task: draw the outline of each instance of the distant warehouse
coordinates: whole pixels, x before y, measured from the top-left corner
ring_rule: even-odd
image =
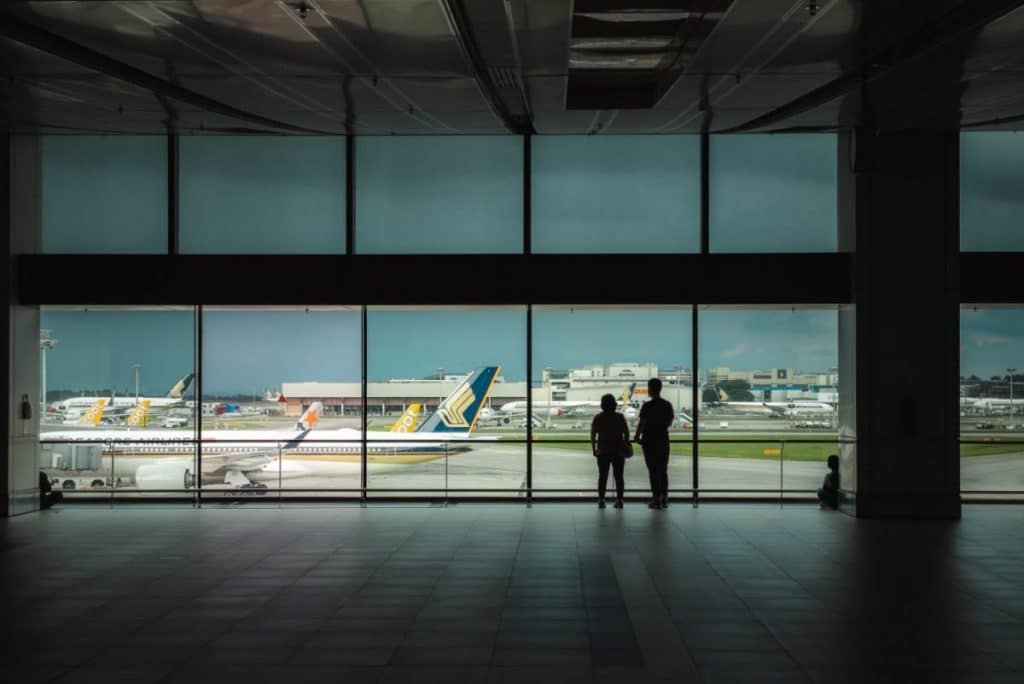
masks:
[[[573,400],[597,401],[606,392],[620,398],[623,390],[631,385],[644,386],[647,379],[658,375],[658,365],[649,363],[614,363],[608,366],[593,365],[567,370],[541,368],[541,381],[533,395],[541,399],[558,401]],[[441,400],[453,391],[466,375],[462,374],[444,374],[442,379],[396,379],[367,383],[367,403],[369,415],[392,415],[400,413],[411,403],[423,404],[426,412],[435,410]],[[357,382],[285,382],[282,387],[287,415],[298,416],[314,401],[322,401],[326,415],[358,415],[361,404],[361,385]],[[487,403],[496,410],[508,402],[526,400],[527,385],[525,381],[509,382],[499,376],[492,389]],[[665,382],[690,381],[690,371],[677,368],[674,375],[668,375]]]
[[[367,382],[367,403],[368,415],[399,415],[409,404],[416,403],[424,405],[424,411],[432,411],[436,409],[440,401],[454,390],[465,375],[444,375],[443,380],[396,379],[384,382]],[[286,415],[299,416],[313,401],[322,401],[325,413],[329,415],[358,415],[361,405],[361,382],[285,382],[281,389],[286,401]],[[489,396],[489,404],[495,409],[508,402],[526,399],[526,382],[507,382],[498,377]]]

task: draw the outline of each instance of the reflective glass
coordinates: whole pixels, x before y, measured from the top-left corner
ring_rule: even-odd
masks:
[[[1024,492],[1024,350],[1024,307],[965,307],[961,309],[960,330],[960,397],[959,428],[961,444],[961,489],[966,492]]]
[[[700,142],[697,136],[653,136],[536,136],[532,142],[532,250],[539,253],[641,253],[696,252],[700,247]]]
[[[692,323],[690,307],[639,307],[623,308],[566,306],[562,307],[533,307],[533,339],[532,418],[534,426],[534,490],[541,497],[546,489],[557,495],[575,494],[593,496],[596,492],[597,468],[590,444],[590,428],[605,393],[612,395],[632,434],[643,404],[648,400],[647,380],[656,376],[663,381],[663,397],[674,406],[675,420],[669,431],[672,446],[669,470],[671,491],[692,488],[690,441],[692,437],[691,333]],[[641,449],[638,445],[625,467],[625,487],[632,493],[644,492],[650,487]],[[500,409],[504,420],[525,429],[527,417],[526,401],[507,403]]]
[[[1006,131],[960,133],[960,244],[962,251],[1024,251],[1024,175],[1024,135]]]
[[[361,314],[357,307],[312,307],[299,309],[205,308],[203,314],[203,353],[202,450],[204,470],[204,498],[215,497],[220,490],[229,495],[266,496],[270,488],[310,497],[329,489],[332,496],[358,496],[361,485]]]
[[[835,252],[838,244],[837,137],[830,134],[779,134],[775,135],[712,135],[710,147],[710,252]],[[763,277],[771,277],[770,270]]]
[[[522,307],[496,308],[371,308],[367,314],[368,485],[371,496],[434,496],[447,489],[453,496],[476,495],[524,496],[526,459],[523,428],[503,420],[502,405],[526,399],[525,360],[526,311]]]
[[[42,136],[41,141],[42,165],[42,252],[47,253],[107,254],[115,253],[165,253],[167,249],[167,143],[165,137],[107,136]]]
[[[701,491],[738,492],[762,489],[777,495],[781,488],[805,493],[818,489],[825,475],[827,455],[838,452],[838,413],[840,380],[838,372],[838,307],[805,308],[795,307],[770,308],[708,307],[699,309],[701,403],[699,419],[699,462]]]
[[[41,317],[41,383],[45,391],[45,408],[41,420],[41,467],[57,488],[75,495],[103,491],[135,496],[155,496],[186,492],[195,488],[198,473],[195,461],[194,340],[194,311],[190,309],[91,308],[87,309],[44,308]]]
[[[340,137],[193,136],[180,138],[180,249],[182,253],[244,254],[337,254],[345,251],[345,140]]]
[[[361,137],[356,140],[356,251],[360,253],[393,254],[457,253],[514,253],[523,251],[522,231],[523,141],[517,136],[394,136],[390,137]]]

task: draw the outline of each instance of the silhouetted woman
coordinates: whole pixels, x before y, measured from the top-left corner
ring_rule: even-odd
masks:
[[[601,412],[594,417],[591,428],[591,441],[593,454],[597,460],[599,471],[598,482],[599,508],[605,508],[605,498],[609,468],[613,470],[617,496],[615,508],[623,508],[624,482],[624,461],[631,453],[631,446],[629,440],[629,429],[624,416],[616,411],[616,401],[613,395],[605,394],[601,399]]]

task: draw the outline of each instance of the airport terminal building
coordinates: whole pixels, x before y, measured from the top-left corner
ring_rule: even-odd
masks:
[[[1024,0],[3,0],[0,7],[0,287],[3,291],[0,446],[0,680],[19,682],[569,684],[694,682],[1019,684],[1024,675]],[[657,376],[673,411],[651,401],[646,383]],[[629,403],[594,422],[604,393]]]

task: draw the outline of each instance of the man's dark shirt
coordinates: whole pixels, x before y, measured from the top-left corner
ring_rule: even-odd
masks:
[[[674,420],[674,411],[672,405],[666,400],[660,397],[650,400],[641,407],[640,416],[643,426],[641,440],[645,451],[658,450],[667,453],[669,446],[669,436],[668,431]]]

